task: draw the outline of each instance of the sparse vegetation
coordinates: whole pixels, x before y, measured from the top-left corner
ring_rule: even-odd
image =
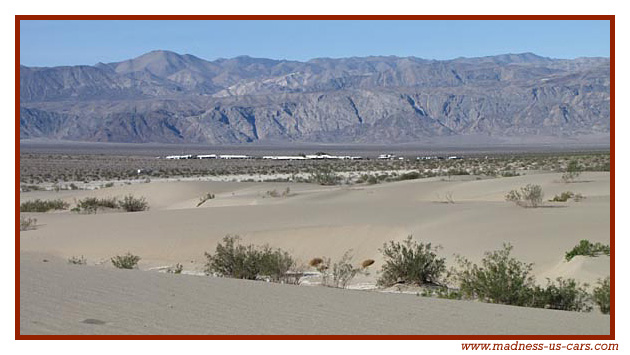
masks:
[[[553,202],[565,202],[574,197],[575,195],[574,193],[570,191],[565,191],[567,192],[564,192],[559,195],[554,196],[554,198],[548,201]]]
[[[593,257],[601,255],[610,255],[610,246],[597,242],[598,243],[593,243],[588,240],[584,239],[579,242],[573,249],[565,253],[565,257],[566,261],[570,261],[574,257],[578,255]]]
[[[125,255],[112,257],[111,260],[113,266],[119,269],[132,269],[137,268],[138,263],[141,259],[140,257],[132,254],[128,252]]]
[[[228,235],[223,238],[223,243],[218,243],[214,254],[205,253],[207,260],[205,267],[206,274],[227,277],[252,280],[265,279],[273,282],[290,283],[297,283],[296,274],[290,272],[296,265],[296,263],[289,253],[280,249],[274,249],[268,246],[244,245],[240,244],[240,237],[236,235]]]
[[[533,290],[533,298],[532,303],[527,305],[532,307],[554,309],[559,310],[585,312],[593,309],[590,303],[590,296],[586,289],[585,285],[581,285],[573,279],[564,279],[559,277],[553,282],[548,279],[547,287],[536,286]]]
[[[598,280],[598,286],[593,291],[592,297],[595,303],[599,308],[602,313],[606,314],[610,314],[610,277],[607,277],[603,280]]]
[[[148,203],[144,197],[137,198],[132,195],[126,195],[119,203],[119,207],[127,212],[135,212],[144,211],[148,209]]]
[[[510,244],[504,244],[503,249],[486,253],[479,266],[462,257],[457,257],[460,270],[456,272],[460,290],[465,297],[480,300],[486,302],[522,306],[530,305],[532,301],[532,292],[534,288],[534,277],[530,274],[534,264],[524,263],[510,256],[513,248]]]
[[[70,264],[77,265],[85,265],[87,264],[87,260],[83,255],[79,257],[75,256],[73,256],[68,259],[68,263]]]
[[[420,173],[416,171],[414,171],[410,172],[404,173],[399,176],[397,180],[401,181],[408,180],[413,180],[418,179],[421,177]]]
[[[571,160],[568,164],[565,172],[562,176],[562,180],[566,183],[574,182],[580,175],[582,170],[577,161],[575,160]]]
[[[328,167],[322,167],[318,169],[311,173],[309,181],[322,185],[337,185],[341,181],[341,177]]]
[[[116,197],[108,198],[102,198],[88,197],[83,199],[82,199],[77,202],[76,211],[84,213],[95,213],[101,209],[115,209],[119,208],[119,203]]]
[[[25,231],[35,229],[37,224],[37,219],[35,218],[30,217],[20,216],[20,231]]]
[[[529,184],[525,186],[520,188],[520,190],[511,190],[505,197],[507,201],[513,202],[519,206],[524,207],[539,207],[542,203],[544,195],[541,185],[537,185]]]
[[[37,200],[23,202],[20,206],[20,212],[47,212],[53,210],[64,210],[69,208],[69,204],[61,199],[51,200],[45,200],[35,199]]]
[[[267,191],[263,197],[267,197],[278,198],[282,197],[283,198],[291,196],[290,189],[288,186],[287,188],[280,193],[275,189]]]
[[[177,264],[173,266],[168,268],[166,271],[167,273],[180,274],[181,274],[183,270],[183,266],[181,263],[177,263]]]
[[[200,200],[196,207],[198,207],[205,203],[207,200],[214,199],[215,197],[215,195],[211,193],[206,193],[204,196],[200,197]]]
[[[396,242],[392,241],[384,244],[380,250],[384,258],[384,264],[381,270],[381,275],[376,283],[381,286],[389,286],[399,283],[422,285],[429,284],[440,285],[442,276],[446,270],[445,259],[437,256],[438,247],[432,247],[431,243],[423,244],[425,243],[415,241],[411,235],[401,242]]]
[[[480,300],[486,302],[520,306],[554,309],[570,311],[591,311],[589,294],[586,290],[587,285],[581,285],[573,279],[566,279],[558,278],[554,281],[548,280],[546,287],[535,285],[535,280],[531,273],[533,264],[521,262],[511,256],[512,246],[504,243],[503,249],[487,253],[479,266],[462,257],[458,257],[459,270],[454,271],[455,276],[459,283],[460,290],[463,296],[467,298]]]
[[[369,259],[364,260],[360,265],[356,266],[352,265],[352,250],[347,250],[338,261],[332,262],[330,258],[313,258],[309,263],[309,265],[315,268],[320,272],[322,279],[322,285],[330,287],[342,288],[346,288],[352,279],[360,274],[367,275],[368,273],[367,268],[373,264],[375,260]]]
[[[453,197],[453,193],[449,191],[444,194],[443,198],[441,198],[440,194],[437,194],[437,196],[438,202],[448,204],[454,204],[455,202]]]

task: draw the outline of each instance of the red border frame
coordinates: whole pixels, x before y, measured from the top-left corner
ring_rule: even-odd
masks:
[[[15,340],[22,340],[205,340],[339,340],[343,339],[350,340],[615,340],[615,175],[615,15],[610,15],[15,15],[15,137],[15,211]],[[610,174],[610,239],[611,253],[610,264],[611,290],[610,335],[430,335],[20,335],[20,232],[19,228],[20,186],[20,132],[18,123],[20,119],[20,20],[605,20],[610,21],[610,150],[611,157]]]

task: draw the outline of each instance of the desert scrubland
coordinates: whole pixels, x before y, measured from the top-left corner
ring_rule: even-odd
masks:
[[[610,190],[609,155],[601,153],[473,156],[458,160],[418,160],[298,163],[250,161],[163,161],[148,157],[120,159],[103,156],[88,158],[33,153],[21,156],[21,202],[61,200],[68,205],[63,209],[44,212],[20,212],[23,217],[37,220],[20,235],[20,332],[26,334],[608,334],[610,318],[595,307],[592,312],[574,312],[491,304],[470,300],[451,300],[420,296],[422,289],[409,286],[376,287],[384,261],[382,250],[385,242],[405,240],[411,234],[414,240],[441,246],[438,252],[449,268],[455,267],[458,254],[478,264],[486,252],[497,250],[509,242],[514,258],[533,264],[531,274],[539,285],[563,276],[587,284],[588,291],[609,274],[610,256],[576,256],[567,262],[564,254],[585,238],[593,243],[610,244]],[[227,235],[238,235],[244,244],[267,245],[289,252],[305,274],[300,286],[205,276],[207,257]],[[316,268],[307,265],[315,257],[339,259],[350,249],[355,264],[367,259],[375,260],[367,272],[352,279],[346,290],[320,286]],[[89,212],[75,208],[84,198],[122,199],[127,195],[145,199],[149,209],[131,213],[119,208],[100,208]],[[545,195],[537,208],[506,202],[506,193],[530,185],[540,186]],[[141,257],[137,270],[117,270],[110,259],[128,252]],[[580,173],[570,179],[563,178],[571,161],[579,162]],[[85,161],[103,163],[100,173],[86,174]],[[562,202],[548,201],[568,190],[581,196]],[[66,260],[82,256],[88,265],[71,265]],[[163,272],[180,263],[182,275]]]

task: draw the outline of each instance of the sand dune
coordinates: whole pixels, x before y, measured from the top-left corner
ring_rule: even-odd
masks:
[[[136,270],[116,270],[93,266],[68,265],[65,260],[34,253],[22,253],[20,269],[20,334],[378,334],[608,334],[610,317],[599,314],[556,311],[487,304],[475,302],[434,299],[402,294],[385,294],[377,292],[344,290],[322,287],[304,287],[240,280],[143,272]]]
[[[205,262],[204,251],[212,251],[226,234],[239,234],[247,242],[283,248],[304,262],[315,256],[339,257],[351,248],[357,263],[368,257],[377,260],[369,276],[355,279],[353,283],[374,284],[383,260],[379,250],[387,240],[401,240],[411,233],[418,240],[441,245],[449,266],[455,265],[454,253],[478,262],[486,251],[499,249],[505,241],[513,244],[515,257],[535,264],[534,273],[539,283],[546,284],[546,278],[569,277],[592,284],[609,274],[609,257],[564,259],[564,254],[582,239],[609,243],[610,217],[609,173],[582,173],[583,182],[568,184],[560,182],[560,174],[541,173],[509,178],[479,180],[469,177],[436,178],[365,186],[325,186],[285,183],[185,182],[155,182],[88,191],[35,191],[21,194],[21,200],[61,198],[71,203],[86,196],[109,197],[131,194],[148,198],[150,211],[131,213],[105,211],[89,215],[70,212],[28,213],[38,219],[37,229],[20,233],[20,248],[22,255],[21,305],[22,333],[192,333],[303,334],[311,333],[432,334],[603,334],[608,332],[608,316],[507,307],[469,302],[418,298],[414,296],[311,287],[299,287],[152,272],[114,270],[109,258],[129,251],[142,257],[139,267],[143,270],[182,263],[186,273],[201,273]],[[542,185],[547,199],[566,190],[582,194],[587,198],[581,202],[547,203],[545,208],[521,208],[503,200],[506,192],[529,183]],[[88,258],[88,267],[67,265],[63,260],[80,254]],[[290,197],[268,197],[267,190],[283,191],[289,186]],[[200,197],[209,192],[217,196],[196,208]],[[86,319],[103,320],[103,324],[81,323]],[[455,203],[445,203],[445,194],[451,193]]]
[[[150,211],[134,213],[105,212],[94,215],[83,215],[69,212],[35,213],[40,225],[36,230],[24,232],[21,238],[21,251],[44,252],[66,258],[75,255],[84,255],[93,263],[108,260],[111,256],[130,251],[143,257],[141,269],[180,262],[188,269],[201,270],[203,263],[203,252],[213,250],[217,242],[228,233],[240,234],[246,242],[266,243],[289,250],[303,261],[318,256],[338,257],[348,249],[353,249],[356,259],[374,258],[377,262],[374,269],[380,268],[381,257],[378,250],[386,241],[403,239],[411,233],[417,239],[443,246],[442,254],[451,260],[454,254],[461,254],[473,260],[479,260],[485,251],[496,250],[505,242],[513,243],[515,255],[525,261],[535,263],[535,274],[541,278],[568,275],[563,264],[564,253],[582,239],[609,243],[609,173],[584,173],[582,177],[586,182],[567,184],[560,182],[560,174],[535,174],[517,177],[486,180],[458,179],[425,179],[368,186],[340,187],[327,187],[305,184],[276,183],[156,182],[90,191],[36,192],[22,194],[22,200],[37,198],[62,198],[69,202],[88,196],[107,197],[132,193],[137,196],[146,196],[151,206]],[[531,209],[520,208],[504,201],[505,192],[529,183],[541,184],[548,198],[567,190],[581,193],[587,198],[581,202],[547,203],[556,207]],[[266,192],[272,190],[282,191],[290,186],[292,196],[285,198],[264,197]],[[217,197],[196,208],[200,197],[207,192],[213,192]],[[451,191],[455,204],[444,203],[443,195]],[[589,265],[588,261],[569,274],[581,279],[580,269]],[[603,277],[607,273],[604,267],[598,267],[596,275]],[[592,282],[595,275],[586,273],[583,281]]]

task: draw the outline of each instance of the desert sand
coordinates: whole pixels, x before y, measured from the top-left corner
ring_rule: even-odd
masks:
[[[608,334],[609,317],[595,313],[583,313],[535,309],[462,301],[423,298],[411,295],[337,289],[325,287],[307,287],[231,279],[143,272],[136,270],[118,270],[84,266],[68,265],[64,259],[46,259],[40,254],[24,253],[21,257],[20,334],[29,334],[426,334]]]
[[[303,262],[317,256],[337,258],[351,248],[356,262],[369,258],[376,260],[369,276],[355,279],[355,284],[374,284],[383,259],[378,249],[389,240],[401,240],[411,234],[418,240],[443,246],[440,255],[446,257],[448,265],[455,265],[454,253],[478,262],[486,251],[498,250],[506,241],[514,245],[514,257],[533,264],[537,282],[545,284],[545,278],[570,277],[592,284],[609,274],[610,257],[578,257],[567,263],[563,255],[582,239],[610,243],[610,173],[582,173],[579,183],[561,183],[561,173],[531,173],[517,177],[477,180],[473,177],[433,178],[365,186],[326,186],[286,183],[206,182],[154,182],[87,191],[38,191],[21,193],[21,200],[62,198],[72,204],[79,198],[123,196],[130,193],[148,198],[150,211],[130,213],[104,212],[89,215],[69,212],[22,213],[39,219],[37,229],[21,232],[21,334],[121,334],[489,334],[608,334],[610,317],[595,312],[587,314],[424,298],[412,295],[273,284],[187,275],[170,275],[149,271],[178,263],[184,264],[184,273],[201,274],[205,262],[204,251],[212,252],[225,234],[239,234],[245,243],[266,244],[287,250]],[[546,200],[566,190],[586,196],[581,202],[546,203],[544,208],[521,208],[504,200],[505,193],[530,183],[542,185]],[[138,270],[115,270],[109,262],[109,258],[129,251],[142,257]],[[88,259],[88,266],[67,265],[66,258],[83,255]],[[268,190],[282,191],[290,186],[291,196],[282,198],[264,197]],[[196,208],[200,197],[209,192],[217,197]],[[105,324],[88,324],[84,319],[98,319]],[[455,203],[445,203],[445,195],[451,194]]]

